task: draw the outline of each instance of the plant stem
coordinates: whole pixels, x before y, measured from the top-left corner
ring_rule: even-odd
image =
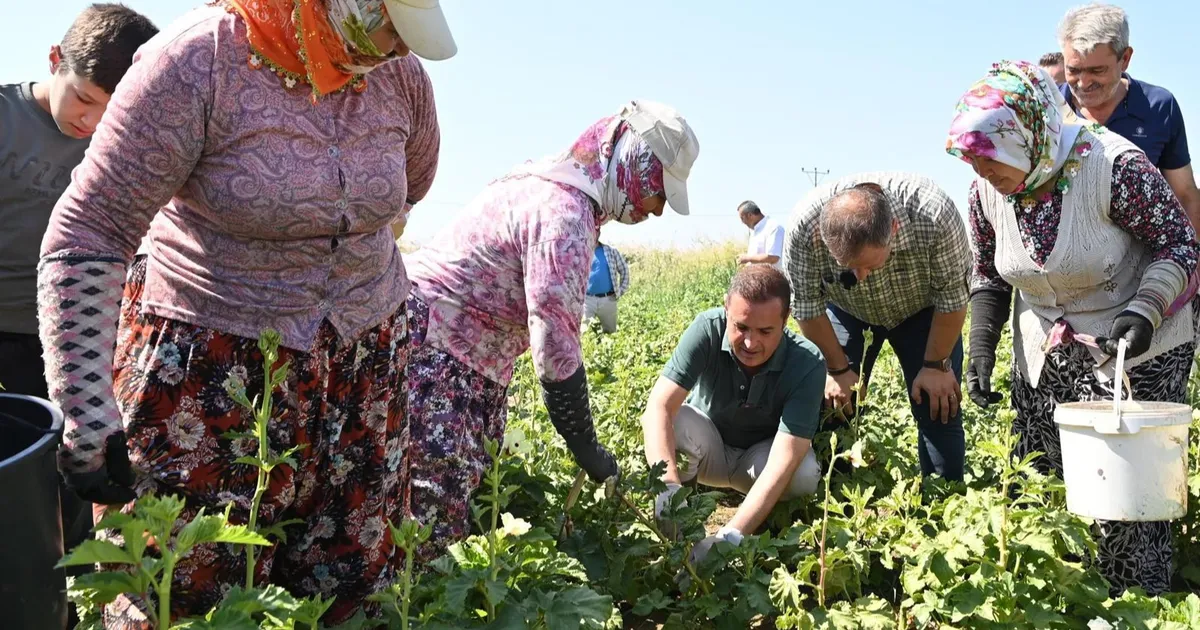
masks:
[[[496,533],[499,521],[500,498],[499,493],[500,478],[499,463],[500,453],[498,449],[493,459],[490,478],[491,492],[489,499],[491,503],[491,526],[488,537],[489,543],[489,567],[491,580],[495,581],[498,576],[499,568],[496,560],[498,543]],[[494,620],[496,614],[493,604],[485,591],[485,599],[489,620]]]
[[[651,520],[644,515],[641,511],[624,493],[619,487],[615,493],[620,499],[634,514],[637,519],[650,530],[661,541],[665,544],[670,544],[671,540],[663,534]]]
[[[1009,481],[1006,474],[1002,484],[1002,516],[999,535],[999,563],[1002,571],[1007,569],[1007,538],[1008,520],[1010,505],[1008,497]]]
[[[269,448],[268,427],[272,409],[271,365],[268,358],[264,357],[264,386],[263,399],[259,409],[254,411],[255,431],[258,449],[258,459],[256,488],[251,504],[248,522],[249,531],[256,532],[257,518],[262,499],[268,486],[268,477],[266,463],[269,457]],[[256,562],[254,545],[246,545],[247,566],[246,571],[246,589],[254,588]]]
[[[405,564],[403,580],[401,623],[402,630],[408,630],[409,624],[409,615],[411,591],[412,563],[413,564],[412,558],[415,545],[413,547],[405,550]]]
[[[826,559],[826,545],[830,498],[831,494],[831,478],[835,463],[839,455],[835,452],[831,458],[830,466],[825,476],[825,495],[823,505],[822,531],[819,546],[819,568],[818,595],[819,607],[825,608],[826,593],[825,586],[827,570]]]
[[[664,545],[671,545],[672,541],[665,536],[649,518],[645,516],[635,503],[634,504],[620,488],[616,488],[615,493],[620,499],[633,513],[638,520],[649,529]],[[689,547],[684,555],[684,567],[696,582],[706,594],[711,592],[708,584],[701,579],[690,562],[691,547]]]
[[[999,535],[999,563],[1002,571],[1007,571],[1008,550],[1007,541],[1009,514],[1012,501],[1009,496],[1011,484],[1016,471],[1014,466],[1012,453],[1016,441],[1010,425],[1004,435],[1004,452],[1008,454],[1004,459],[1004,463],[1001,473],[1001,488],[1002,516]]]
[[[707,582],[701,579],[691,562],[691,554],[693,546],[689,546],[685,551],[683,558],[683,562],[684,566],[694,581],[706,595],[711,593],[711,589]]]
[[[857,396],[855,403],[855,407],[852,419],[850,423],[853,441],[857,441],[859,437],[859,427],[862,422],[861,414],[865,403],[866,391],[865,367],[867,354],[870,347],[873,342],[873,334],[868,330],[864,334],[863,350],[859,366],[859,377],[856,384]]]
[[[164,567],[162,577],[157,588],[157,593],[159,601],[158,614],[158,630],[169,630],[171,623],[171,589],[175,563],[175,558],[167,551],[163,550]]]

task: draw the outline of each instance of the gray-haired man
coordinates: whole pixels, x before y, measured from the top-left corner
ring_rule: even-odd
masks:
[[[792,312],[805,336],[819,347],[827,361],[826,403],[838,408],[853,404],[851,394],[862,372],[865,383],[884,340],[888,340],[901,364],[918,428],[918,450],[922,473],[928,475],[935,472],[951,480],[962,480],[965,446],[960,412],[962,356],[961,332],[968,302],[968,276],[973,258],[965,226],[953,202],[933,181],[912,173],[882,173],[855,174],[826,184],[810,192],[793,213],[787,229],[784,260],[794,290]],[[872,331],[873,341],[863,361],[866,330]]]
[[[1167,89],[1132,78],[1127,72],[1133,53],[1126,13],[1119,6],[1092,4],[1070,10],[1064,17],[1058,29],[1058,38],[1065,62],[1066,82],[1060,89],[1069,106],[1079,116],[1103,125],[1140,147],[1165,177],[1186,211],[1194,226],[1200,233],[1200,194],[1193,174],[1183,116],[1178,103]]]
[[[751,232],[746,253],[738,256],[737,265],[752,264],[771,264],[782,272],[783,268],[782,261],[784,233],[783,227],[764,214],[755,202],[748,200],[738,205],[738,216],[741,221]]]

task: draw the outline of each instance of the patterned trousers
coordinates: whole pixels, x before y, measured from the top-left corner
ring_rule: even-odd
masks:
[[[406,308],[402,306],[382,323],[353,340],[342,341],[326,321],[309,353],[280,348],[280,360],[290,362],[289,377],[274,397],[274,414],[268,430],[271,449],[276,454],[294,445],[305,445],[295,456],[296,465],[274,469],[258,515],[261,526],[296,518],[302,522],[287,528],[287,542],[257,551],[255,583],[276,583],[298,596],[337,596],[323,622],[337,624],[352,616],[368,596],[388,586],[403,559],[392,544],[386,522],[403,520],[401,467],[406,437],[405,370],[408,350]],[[233,521],[245,522],[255,489],[257,470],[234,459],[257,453],[252,439],[224,437],[228,432],[252,430],[252,417],[226,393],[225,382],[232,373],[244,380],[251,401],[263,392],[263,364],[256,341],[164,318],[140,314],[145,262],[138,260],[130,271],[123,301],[114,366],[114,392],[126,426],[131,461],[139,478],[138,493],[177,494],[187,501],[183,519],[190,520],[201,507],[210,515],[233,503]],[[245,583],[246,559],[242,547],[202,544],[178,563],[172,590],[172,617],[203,615],[215,605],[230,586]],[[143,601],[123,596],[104,611],[107,628],[148,628]]]
[[[503,440],[507,417],[507,387],[486,377],[447,353],[424,342],[428,319],[428,306],[413,294],[408,303],[412,352],[408,366],[408,417],[412,439],[406,455],[406,501],[409,512],[422,523],[433,523],[433,536],[417,553],[419,561],[424,565],[440,556],[449,545],[465,537],[470,532],[471,498],[491,463],[484,446],[484,439]]]

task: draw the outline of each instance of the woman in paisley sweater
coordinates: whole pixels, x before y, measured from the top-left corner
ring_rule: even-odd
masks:
[[[274,470],[258,522],[267,525],[294,518],[286,543],[264,549],[255,568],[258,581],[279,584],[299,595],[337,596],[326,621],[343,621],[390,578],[398,558],[385,524],[403,517],[398,454],[405,429],[406,300],[409,283],[390,230],[430,188],[438,162],[439,132],[431,83],[413,53],[435,60],[452,56],[456,48],[437,3],[385,0],[229,0],[192,11],[141,48],[49,224],[39,269],[39,309],[51,396],[68,415],[60,464],[68,482],[81,497],[100,505],[122,505],[147,492],[183,495],[188,519],[203,507],[211,514],[232,503],[234,519],[246,519],[257,471],[234,460],[253,451],[253,444],[225,434],[248,429],[251,419],[227,394],[226,382],[243,381],[251,398],[262,392],[262,356],[256,339],[265,327],[278,331],[290,373],[276,399],[270,439],[275,452],[300,444],[294,465]],[[174,615],[201,614],[217,603],[224,589],[246,579],[245,557],[224,544],[194,550],[176,569],[172,601]],[[107,609],[108,628],[145,626],[140,603],[124,596]]]
[[[1012,429],[1020,434],[1014,457],[1041,451],[1037,464],[1045,472],[1062,475],[1062,456],[1053,416],[1056,403],[1112,398],[1113,360],[1120,339],[1127,340],[1126,366],[1134,399],[1186,403],[1186,386],[1195,351],[1196,307],[1193,302],[1198,251],[1192,226],[1166,180],[1135,145],[1102,127],[1063,123],[1060,112],[1062,98],[1046,71],[1025,62],[1001,62],[961,98],[950,132],[947,151],[972,165],[979,177],[971,186],[967,203],[977,252],[972,283],[972,314],[967,382],[970,398],[983,407],[1000,400],[990,384],[1001,327],[1013,309],[1014,359],[1011,398],[1018,415]],[[1136,585],[1153,594],[1168,590],[1171,576],[1171,532],[1167,522],[1103,522],[1098,522],[1099,567],[1116,593]]]
[[[685,182],[700,148],[693,131],[675,110],[651,101],[635,101],[593,124],[562,155],[522,166],[489,185],[427,246],[406,257],[414,287],[409,303],[412,352],[409,368],[409,414],[413,445],[406,455],[410,509],[417,518],[434,525],[434,536],[420,555],[427,560],[468,531],[471,495],[488,464],[483,439],[501,439],[505,430],[507,389],[517,357],[530,348],[550,419],[581,466],[595,481],[605,481],[619,474],[614,457],[598,443],[593,424],[579,337],[587,280],[600,226],[611,220],[632,225],[661,214],[666,204],[682,215],[688,212]]]

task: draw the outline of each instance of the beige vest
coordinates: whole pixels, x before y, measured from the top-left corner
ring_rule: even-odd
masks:
[[[1044,345],[1055,322],[1064,318],[1075,332],[1097,336],[1108,336],[1113,320],[1136,294],[1144,271],[1152,260],[1144,245],[1109,220],[1113,164],[1118,155],[1138,148],[1114,132],[1095,134],[1085,130],[1093,150],[1081,159],[1081,167],[1063,198],[1063,206],[1055,246],[1041,267],[1030,256],[1019,234],[1014,207],[983,179],[977,180],[983,212],[996,234],[996,267],[1002,278],[1016,289],[1013,313],[1014,355],[1017,367],[1036,388],[1045,360]],[[1155,334],[1149,351],[1125,362],[1129,368],[1177,346],[1193,340],[1191,303],[1164,321]],[[1111,379],[1115,360],[1089,346],[1102,382]]]

